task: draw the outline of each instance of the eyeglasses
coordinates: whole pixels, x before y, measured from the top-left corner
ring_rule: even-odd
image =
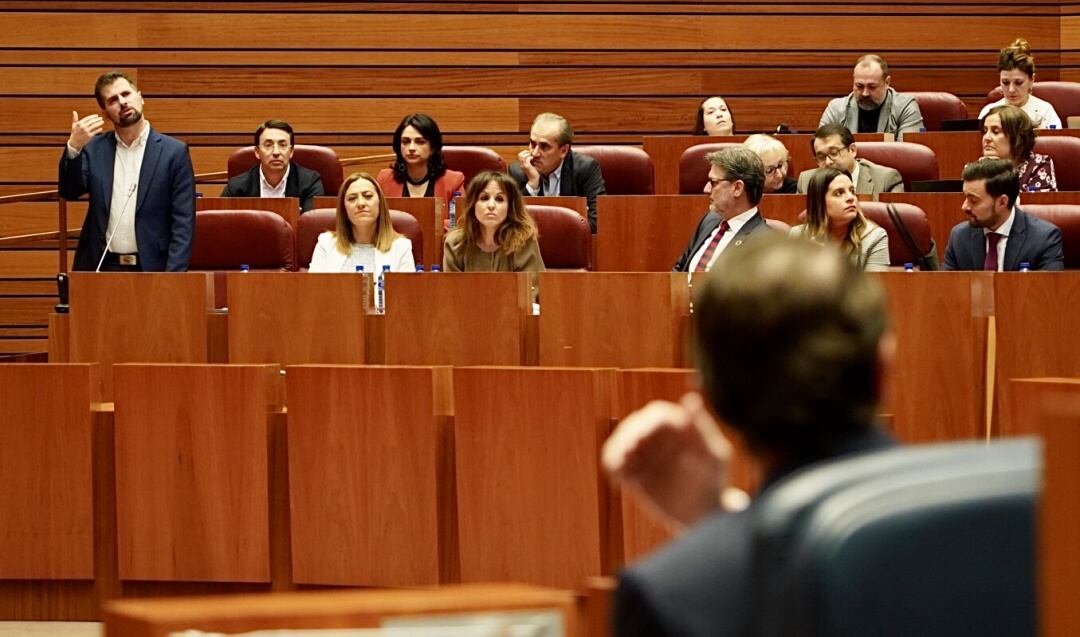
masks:
[[[830,159],[836,161],[844,151],[848,150],[847,146],[839,148],[834,148],[830,149],[824,153],[816,153],[815,156],[817,163],[821,164]]]
[[[722,182],[733,182],[738,180],[731,178],[726,178],[718,179],[709,178],[708,181],[710,188],[715,188]]]
[[[275,147],[283,151],[287,151],[291,146],[290,142],[284,140],[280,141],[275,144],[273,141],[267,140],[260,145],[262,149],[268,152],[273,151]]]
[[[775,171],[786,169],[788,164],[788,160],[786,159],[774,165],[765,167],[765,172],[766,176],[772,175]]]

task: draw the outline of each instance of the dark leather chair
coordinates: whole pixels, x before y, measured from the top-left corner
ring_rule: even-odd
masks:
[[[1033,82],[1032,94],[1051,103],[1061,120],[1063,125],[1067,127],[1067,120],[1068,116],[1080,115],[1080,83],[1056,81]],[[1002,89],[999,85],[987,94],[987,103],[992,103],[1002,99],[1003,95]]]
[[[893,203],[905,226],[912,236],[921,254],[913,254],[903,239],[902,233],[897,229],[887,211],[888,204],[884,202],[860,202],[859,206],[866,217],[886,230],[889,240],[890,266],[902,266],[906,263],[920,264],[920,258],[931,250],[932,238],[927,216],[923,210],[916,206],[905,203]]]
[[[917,102],[924,121],[924,126],[927,131],[940,131],[942,120],[951,120],[966,119],[970,118],[966,105],[956,95],[946,92],[910,92]]]
[[[937,159],[933,150],[920,144],[901,142],[858,142],[856,146],[858,156],[877,164],[894,168],[901,174],[906,192],[910,191],[912,181],[939,180],[939,171]]]
[[[336,229],[336,210],[332,208],[318,208],[301,215],[298,221],[297,232],[297,241],[298,267],[302,269],[308,268],[319,236],[323,232]],[[415,217],[408,213],[391,209],[390,214],[393,228],[411,241],[413,257],[416,264],[423,264],[423,234],[419,223]]]
[[[1034,216],[1051,223],[1058,227],[1062,233],[1062,248],[1066,269],[1080,269],[1080,205],[1064,204],[1022,204],[1021,208],[1026,212]]]
[[[295,270],[297,262],[294,231],[284,218],[272,212],[257,210],[204,210],[196,212],[195,230],[188,270],[239,270],[241,265],[248,265],[251,270]]]
[[[938,637],[948,635],[1012,636],[1036,634],[1035,511],[1041,465],[1039,444],[1031,438],[991,443],[962,443],[908,448],[867,454],[800,471],[775,485],[757,501],[752,580],[756,635],[824,637],[862,635]]]
[[[546,270],[591,270],[592,236],[587,220],[574,210],[560,206],[538,205],[528,205],[527,211],[537,224],[539,237],[538,242]]]
[[[449,169],[461,172],[464,174],[466,188],[475,175],[484,170],[492,170],[500,172],[506,172],[507,168],[504,160],[499,154],[490,148],[477,146],[443,146],[442,150],[445,166]]]
[[[708,154],[725,148],[742,146],[738,143],[726,142],[698,144],[685,150],[679,159],[679,194],[702,194],[710,172],[710,166],[706,158]]]
[[[326,195],[333,196],[337,194],[343,181],[343,169],[337,154],[329,147],[298,144],[294,148],[292,159],[295,163],[319,173],[321,178]],[[234,151],[228,158],[227,170],[229,179],[248,170],[259,163],[254,153],[254,146],[247,146]]]
[[[583,145],[572,147],[574,151],[593,158],[599,163],[604,180],[606,195],[654,195],[654,168],[650,157],[644,150],[635,147],[616,145]]]
[[[1034,152],[1045,154],[1053,159],[1058,190],[1063,191],[1080,191],[1080,139],[1074,137],[1053,135],[1041,135],[1036,138]]]

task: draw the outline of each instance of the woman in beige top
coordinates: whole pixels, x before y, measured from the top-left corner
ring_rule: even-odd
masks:
[[[467,188],[464,208],[467,213],[458,216],[457,227],[447,234],[444,242],[443,267],[446,272],[511,272],[526,271],[534,273],[545,270],[537,240],[538,235],[535,223],[527,213],[519,186],[510,176],[502,172],[484,171],[475,176]]]

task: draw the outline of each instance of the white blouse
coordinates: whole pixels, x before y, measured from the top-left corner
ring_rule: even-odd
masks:
[[[338,272],[356,272],[356,265],[363,265],[365,272],[378,273],[382,271],[384,265],[390,265],[390,272],[415,272],[411,241],[403,236],[398,236],[393,242],[388,252],[381,252],[370,244],[353,244],[349,254],[343,254],[338,250],[335,233],[328,230],[319,236],[308,271],[317,273]]]

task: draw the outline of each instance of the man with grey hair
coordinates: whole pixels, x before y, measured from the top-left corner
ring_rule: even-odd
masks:
[[[906,132],[918,132],[923,126],[923,118],[917,102],[913,96],[895,91],[890,85],[890,77],[886,61],[878,55],[868,54],[858,58],[853,75],[853,90],[849,95],[831,100],[822,115],[819,126],[827,124],[839,124],[856,133],[895,133],[898,139]]]
[[[596,197],[605,193],[605,186],[600,167],[596,160],[570,150],[574,132],[567,119],[554,113],[541,113],[534,119],[530,132],[529,148],[520,152],[518,156],[519,161],[510,165],[509,173],[521,187],[525,196],[582,196],[586,198],[589,224],[592,232],[596,233]]]
[[[701,219],[685,251],[673,267],[674,272],[688,272],[689,278],[696,272],[707,272],[722,252],[739,248],[753,234],[768,228],[756,207],[763,196],[765,178],[764,164],[755,152],[742,147],[730,147],[711,153],[706,157],[711,166],[704,191],[710,197],[710,209]]]

